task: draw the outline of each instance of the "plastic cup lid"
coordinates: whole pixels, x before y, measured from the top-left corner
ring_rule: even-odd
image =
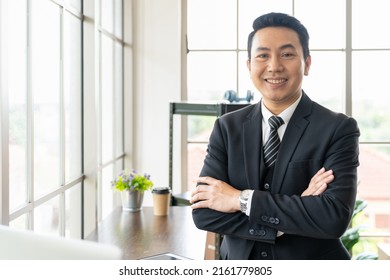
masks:
[[[156,187],[152,189],[152,193],[159,194],[167,194],[171,192],[171,191],[169,187]]]

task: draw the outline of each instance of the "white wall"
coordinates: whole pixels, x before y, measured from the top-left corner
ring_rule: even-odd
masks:
[[[134,85],[133,92],[134,96],[133,135],[133,165],[141,172],[146,172],[151,174],[153,182],[159,186],[168,186],[169,175],[169,101],[179,101],[181,97],[181,52],[180,48],[181,40],[181,0],[135,0],[134,5],[134,25],[133,29],[134,41],[134,72],[133,77]],[[148,205],[149,199],[146,195],[144,204]]]

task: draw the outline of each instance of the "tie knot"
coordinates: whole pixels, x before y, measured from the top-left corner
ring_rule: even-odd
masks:
[[[270,117],[268,121],[271,128],[274,129],[278,129],[283,123],[284,125],[284,122],[282,118],[277,116],[274,116],[274,115]]]

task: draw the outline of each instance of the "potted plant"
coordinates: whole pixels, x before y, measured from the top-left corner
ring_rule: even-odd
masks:
[[[349,252],[352,253],[352,249],[360,240],[360,232],[361,226],[359,225],[354,225],[354,226],[347,229],[343,235],[342,234],[341,240],[344,245]],[[367,206],[368,204],[365,200],[361,199],[356,199],[354,210],[352,217],[352,221],[351,224],[354,224],[354,221],[357,215],[363,211]],[[375,253],[367,252],[362,252],[357,255],[352,259],[361,260],[374,260],[378,259],[378,257]]]
[[[120,192],[121,196],[122,204],[123,209],[125,210],[134,212],[142,210],[142,205],[144,194],[144,192],[149,190],[153,187],[153,183],[150,179],[150,175],[145,173],[144,175],[138,173],[134,170],[124,170],[120,172],[116,179],[112,181],[112,185],[115,190]]]

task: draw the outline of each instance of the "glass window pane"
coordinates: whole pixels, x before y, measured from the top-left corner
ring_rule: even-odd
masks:
[[[360,127],[361,133],[360,141],[390,141],[390,116],[388,107],[390,103],[390,87],[385,83],[372,82],[375,81],[388,81],[388,73],[385,69],[386,65],[390,65],[390,51],[362,51],[353,53],[352,92],[353,90],[353,115],[358,121]],[[381,63],[375,65],[375,71],[369,71],[373,66],[373,62],[380,62]]]
[[[34,213],[34,231],[40,233],[54,235],[58,236],[59,234],[60,211],[59,206],[59,195],[50,200],[35,208]]]
[[[26,16],[26,2],[20,0],[16,1],[7,1],[7,26],[11,28],[2,42],[7,44],[7,54],[3,56],[6,60],[5,65],[7,76],[6,90],[8,95],[9,105],[9,186],[10,209],[11,211],[26,202],[27,178],[27,97],[26,93],[27,81],[26,69],[27,65],[26,49],[27,43]]]
[[[360,165],[358,171],[359,184],[358,187],[358,197],[365,200],[368,204],[367,208],[364,210],[366,219],[365,223],[368,231],[374,232],[379,230],[383,231],[390,232],[390,209],[389,205],[390,197],[390,145],[360,145],[360,157],[359,155]]]
[[[67,4],[74,8],[75,9],[77,10],[75,11],[81,12],[82,10],[82,0],[65,0],[65,4]]]
[[[26,213],[11,221],[10,220],[9,227],[11,228],[20,230],[24,230],[28,229],[28,217],[29,213]]]
[[[114,205],[114,198],[115,198],[113,194],[117,194],[119,199],[119,193],[114,192],[113,188],[111,186],[111,181],[114,180],[115,176],[113,174],[113,170],[114,166],[115,165],[111,164],[103,168],[101,178],[101,191],[102,207],[101,212],[102,210],[102,219],[103,219],[112,212]]]
[[[345,92],[345,52],[337,52],[313,51],[311,54],[312,58],[312,62],[309,75],[304,77],[303,84],[303,89],[311,99],[332,110],[339,112],[345,112],[344,106]]]
[[[251,91],[253,95],[253,99],[250,103],[255,103],[259,101],[261,97],[261,95],[254,86],[251,79],[250,78],[250,74],[247,66],[247,62],[248,56],[246,50],[245,52],[241,51],[243,52],[239,52],[239,62],[238,69],[239,83],[238,87],[239,89],[238,94],[239,98],[246,98],[247,96],[248,91]]]
[[[115,156],[119,156],[123,154],[123,106],[124,102],[123,97],[123,77],[121,73],[123,72],[123,66],[122,62],[123,57],[122,52],[123,54],[123,46],[119,43],[115,43],[115,78],[114,76],[115,83],[114,88],[115,86],[114,94],[115,92],[115,108],[114,112],[115,116],[114,115],[115,121],[115,143],[114,147],[115,151]]]
[[[238,11],[239,15],[238,25],[239,31],[239,41],[238,39],[240,49],[247,49],[247,41],[249,33],[253,30],[252,25],[254,20],[261,15],[271,12],[280,12],[290,14],[292,14],[292,0],[280,0],[276,1],[262,0],[239,0],[239,7]]]
[[[390,48],[390,36],[387,36],[390,24],[389,9],[390,11],[390,1],[386,0],[354,0],[352,4],[352,44],[353,48]],[[328,33],[333,33],[333,30]]]
[[[31,15],[32,20],[31,29],[31,69],[34,118],[34,193],[37,197],[59,186],[60,182],[59,174],[60,164],[60,105],[60,30],[60,10],[58,6],[50,1],[31,1],[32,8]]]
[[[308,30],[310,38],[310,43],[309,41],[310,48],[315,48],[323,49],[336,48],[338,49],[345,48],[345,42],[346,10],[346,5],[345,0],[331,0],[323,1],[301,0],[295,0],[295,15],[305,26]]]
[[[187,147],[188,151],[188,155],[187,162],[188,168],[187,172],[188,176],[188,181],[187,185],[189,191],[197,184],[195,182],[198,177],[200,172],[203,165],[204,158],[206,154],[207,144],[216,118],[212,116],[192,116],[187,116],[188,126],[188,143]]]
[[[113,17],[114,1],[112,1],[100,0],[100,17],[101,21],[100,23],[103,28],[110,33],[112,33],[114,32],[113,27]]]
[[[122,38],[123,28],[123,21],[122,17],[123,13],[122,11],[123,7],[122,6],[123,0],[115,0],[114,5],[115,5],[114,10],[115,8],[114,15],[114,27],[115,25],[114,33],[117,38]]]
[[[215,100],[219,101],[223,99],[225,91],[229,90],[233,90],[237,91],[236,87],[237,87],[236,52],[190,52],[188,56],[188,100]]]
[[[188,141],[191,142],[208,142],[210,134],[212,130],[215,121],[215,117],[213,116],[197,116],[189,115],[188,117],[187,115],[189,129],[188,130]]]
[[[197,143],[190,143],[187,145],[188,157],[188,168],[187,173],[188,177],[187,190],[184,191],[190,191],[194,189],[196,185],[196,181],[199,176],[201,169],[203,166],[204,159],[206,155],[207,144]]]
[[[81,188],[81,184],[77,184],[65,192],[65,236],[71,238],[81,238],[81,227],[82,223],[81,219],[82,215],[82,210],[81,208],[82,202],[81,196],[82,192]]]
[[[188,47],[190,50],[197,49],[236,49],[236,35],[237,31],[236,20],[236,0],[188,0],[188,5],[187,9],[188,17],[187,25],[188,35]]]
[[[81,145],[81,126],[82,122],[81,109],[81,86],[81,29],[81,23],[79,19],[66,12],[64,13],[64,52],[63,56],[64,78],[64,104],[65,126],[65,181],[67,182],[81,175]]]
[[[101,127],[102,129],[101,134],[102,140],[101,144],[102,154],[102,161],[103,163],[112,159],[113,157],[113,91],[114,87],[113,86],[113,41],[109,38],[107,36],[101,35],[101,43],[102,41],[101,50],[101,94],[101,123],[102,121]]]

